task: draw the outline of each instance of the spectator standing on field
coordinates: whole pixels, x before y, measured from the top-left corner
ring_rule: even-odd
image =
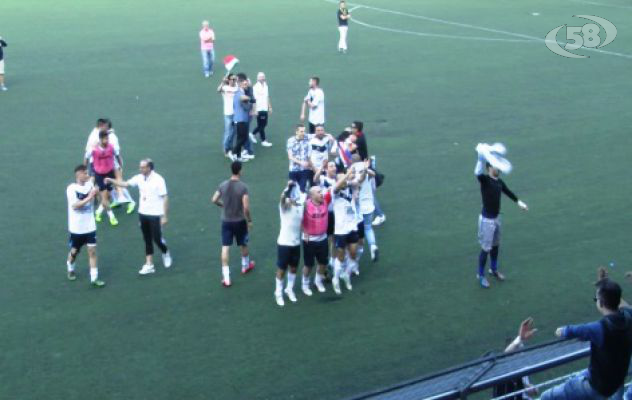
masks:
[[[213,66],[215,57],[214,50],[215,35],[213,30],[209,26],[209,22],[206,20],[202,22],[202,28],[199,33],[199,36],[201,44],[201,51],[203,66],[203,72],[205,77],[208,78],[213,74]]]
[[[270,101],[269,90],[265,75],[263,72],[259,72],[257,76],[257,81],[253,88],[253,92],[256,103],[255,109],[256,111],[256,118],[257,126],[250,136],[251,143],[257,143],[256,134],[259,133],[262,141],[262,146],[269,147],[273,145],[266,138],[265,129],[268,123],[269,115],[272,111],[272,107]]]
[[[222,95],[223,102],[224,124],[224,131],[222,144],[225,156],[228,157],[233,146],[234,132],[234,123],[233,119],[234,113],[233,103],[235,94],[238,90],[237,83],[237,78],[233,73],[225,77],[216,90]]]

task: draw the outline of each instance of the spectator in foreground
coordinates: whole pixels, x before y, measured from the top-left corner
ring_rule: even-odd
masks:
[[[504,352],[509,353],[523,348],[525,342],[531,338],[537,332],[537,328],[533,328],[533,319],[530,317],[523,321],[520,326],[518,335],[506,348]],[[504,382],[494,387],[493,392],[493,396],[494,398],[532,387],[529,381],[529,378],[525,376],[521,378],[517,378],[510,381]],[[523,393],[508,397],[507,400],[527,400],[537,395],[537,389],[534,388]]]
[[[558,328],[556,332],[556,336],[567,339],[576,338],[583,341],[591,341],[591,355],[590,364],[587,370],[571,378],[563,384],[550,389],[543,393],[541,400],[564,399],[606,399],[616,394],[616,398],[621,398],[625,377],[627,376],[632,350],[632,310],[622,298],[622,291],[620,286],[615,282],[609,279],[604,268],[600,268],[596,285],[597,289],[594,299],[597,309],[603,316],[601,320],[579,325],[570,325]]]

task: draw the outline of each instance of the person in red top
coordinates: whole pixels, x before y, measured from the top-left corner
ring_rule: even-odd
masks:
[[[106,178],[115,179],[114,171],[115,167],[114,159],[120,155],[109,142],[109,136],[107,131],[101,131],[99,134],[99,144],[92,150],[93,166],[95,173],[95,182],[99,189],[100,199],[100,205],[97,210],[95,218],[97,222],[101,222],[104,208],[108,215],[110,224],[114,226],[118,225],[118,222],[110,207],[110,193],[113,188],[111,183],[106,182]]]
[[[314,283],[320,293],[325,292],[323,281],[325,279],[326,269],[329,260],[328,237],[327,233],[329,216],[328,209],[332,199],[330,190],[323,195],[321,188],[318,186],[312,186],[309,191],[309,198],[305,204],[303,220],[303,243],[304,263],[302,283],[302,289],[305,294],[311,295],[310,282],[310,274],[316,260],[318,264],[318,270],[315,275]]]

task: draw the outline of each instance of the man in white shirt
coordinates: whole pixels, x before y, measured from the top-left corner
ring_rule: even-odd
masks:
[[[370,160],[361,161],[357,154],[353,156],[354,162],[351,167],[354,171],[356,177],[358,210],[361,220],[358,225],[359,238],[357,251],[356,264],[357,268],[364,249],[364,240],[366,237],[370,250],[372,262],[377,262],[379,256],[379,252],[374,231],[372,226],[373,214],[375,210],[374,201],[374,181],[375,172],[369,168],[370,164]],[[356,270],[356,274],[360,273]]]
[[[221,94],[223,99],[224,124],[223,147],[224,153],[226,157],[229,157],[233,146],[234,132],[234,123],[233,119],[234,111],[233,103],[235,94],[238,90],[237,83],[237,78],[235,74],[229,73],[223,80],[217,88],[217,92]]]
[[[301,228],[303,219],[305,195],[299,190],[297,182],[289,181],[281,196],[279,207],[281,225],[277,243],[277,260],[276,283],[274,295],[278,306],[284,306],[283,292],[287,295],[291,302],[296,302],[297,299],[293,290],[298,266],[300,260]],[[288,268],[286,289],[283,289],[283,279]]]
[[[115,151],[118,155],[115,159],[115,166],[114,175],[117,180],[122,180],[122,174],[123,160],[120,151],[120,145],[118,137],[113,129],[111,120],[107,118],[101,118],[97,120],[96,126],[89,135],[86,145],[86,158],[85,162],[90,168],[92,173],[92,150],[99,145],[99,132],[103,130],[108,132],[108,142],[113,146]],[[134,211],[136,204],[126,188],[117,188],[117,190],[111,193],[112,199],[111,208],[115,208],[122,204],[127,203],[127,214],[130,214]]]
[[[172,266],[172,259],[162,234],[162,228],[168,221],[168,200],[166,184],[164,178],[154,171],[154,162],[150,159],[145,159],[140,162],[139,170],[141,172],[125,182],[108,178],[105,179],[114,185],[121,187],[138,187],[139,191],[139,205],[138,212],[140,221],[140,225],[145,245],[145,263],[139,271],[140,275],[154,274],[155,270],[153,261],[154,243],[158,246],[162,253],[163,264],[166,269]]]
[[[265,129],[268,123],[269,114],[272,110],[269,93],[269,89],[266,81],[266,77],[263,72],[259,72],[257,76],[257,81],[253,87],[254,97],[256,101],[255,106],[257,125],[254,131],[250,135],[251,143],[257,143],[256,134],[259,133],[262,141],[262,146],[267,147],[273,146],[272,144],[266,140],[266,136]]]
[[[66,191],[68,206],[68,225],[70,236],[69,244],[70,250],[67,259],[67,276],[69,280],[76,281],[75,266],[75,262],[76,258],[84,244],[87,245],[90,269],[91,286],[100,288],[106,286],[103,281],[98,280],[98,273],[96,248],[97,244],[96,239],[96,226],[95,215],[93,210],[94,198],[99,192],[91,181],[85,165],[79,165],[74,169],[75,177],[75,183],[69,184]]]
[[[350,167],[345,174],[339,174],[336,184],[332,191],[334,215],[334,239],[336,251],[334,262],[334,276],[332,280],[332,285],[336,294],[341,294],[339,278],[342,278],[348,290],[352,290],[350,272],[355,270],[357,244],[358,242],[358,215],[355,200],[353,196],[353,186],[355,181],[354,170]],[[346,265],[344,265],[347,251],[350,255]]]
[[[319,124],[315,128],[315,133],[312,135],[308,135],[310,150],[310,160],[315,173],[319,169],[326,168],[326,165],[329,159],[329,156],[336,143],[335,138],[330,134],[326,133],[323,125]]]
[[[304,122],[305,118],[306,109],[309,108],[309,115],[308,120],[309,124],[309,128],[308,132],[311,134],[315,133],[315,129],[316,125],[325,125],[325,96],[323,90],[319,87],[320,81],[319,77],[312,77],[309,82],[309,90],[303,101],[300,117],[301,122]]]

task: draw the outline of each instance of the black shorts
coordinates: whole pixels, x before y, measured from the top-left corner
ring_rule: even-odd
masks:
[[[358,223],[357,229],[358,239],[364,239],[365,237],[364,221],[362,221]]]
[[[357,231],[353,231],[349,233],[344,235],[334,235],[335,247],[338,249],[344,249],[348,245],[357,243],[359,239],[358,237],[358,233]]]
[[[334,234],[335,222],[334,216],[334,212],[328,212],[328,224],[327,235],[330,236]]]
[[[327,265],[329,261],[328,241],[329,240],[325,239],[320,241],[311,241],[309,242],[303,241],[303,245],[304,265],[311,268],[315,265],[314,260],[320,265]]]
[[[300,259],[300,245],[296,246],[291,246],[277,245],[277,265],[279,269],[283,270],[287,270],[288,266],[294,267],[298,267]]]
[[[70,248],[76,249],[78,253],[83,246],[86,245],[92,247],[97,245],[96,235],[96,231],[84,234],[76,234],[70,233],[69,244]]]
[[[114,171],[110,171],[109,173],[105,174],[101,174],[95,173],[95,182],[98,187],[100,191],[106,190],[108,191],[112,191],[113,187],[111,183],[105,183],[105,178],[110,178],[114,179],[115,178]]]
[[[221,228],[222,246],[231,246],[233,243],[233,238],[235,239],[238,246],[246,246],[248,243],[248,226],[246,220],[232,222],[226,221],[222,221]]]

